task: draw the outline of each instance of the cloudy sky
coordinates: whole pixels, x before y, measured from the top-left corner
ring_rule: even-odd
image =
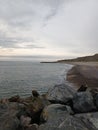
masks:
[[[38,55],[59,56],[68,58],[86,55],[90,55],[96,53],[98,53],[98,0],[0,0],[0,55],[6,56],[27,55],[31,55],[33,56]]]

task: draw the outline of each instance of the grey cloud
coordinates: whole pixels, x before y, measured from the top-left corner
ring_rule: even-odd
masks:
[[[15,48],[13,49],[17,48],[21,48],[26,49],[24,48],[28,49],[41,48],[45,48],[43,47],[39,45],[39,46],[34,44],[34,42],[36,41],[32,40],[31,41],[26,39],[22,39],[8,38],[6,37],[2,39],[0,37],[0,47],[5,48]],[[24,46],[20,46],[23,45],[24,45],[24,43],[28,43]]]

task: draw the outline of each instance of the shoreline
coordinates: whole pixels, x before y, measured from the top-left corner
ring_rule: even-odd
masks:
[[[66,64],[70,64],[75,65],[68,71],[67,75],[67,79],[66,77],[67,81],[68,81],[73,84],[74,88],[77,89],[82,85],[86,84],[88,87],[88,88],[92,89],[93,88],[98,88],[98,62],[69,62]]]

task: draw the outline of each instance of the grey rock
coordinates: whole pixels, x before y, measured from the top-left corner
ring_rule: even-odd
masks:
[[[92,100],[94,100],[90,92],[78,92],[80,93],[76,93],[73,98],[72,100],[73,102],[73,108],[76,113],[80,113],[93,111],[97,109],[96,108],[94,104],[94,101]]]
[[[96,129],[92,124],[91,126],[90,122],[86,124],[80,119],[82,118],[78,118],[74,116],[69,116],[71,115],[67,116],[65,120],[60,124],[59,129],[62,130],[96,130]]]
[[[93,130],[98,130],[98,112],[93,112],[95,113],[88,113],[82,114],[84,113],[80,114],[76,114],[75,117],[81,118],[82,121],[87,125],[90,130],[91,130],[95,129]],[[92,128],[93,129],[91,129],[91,128]]]
[[[72,88],[67,85],[63,84],[58,84],[60,85],[56,85],[48,91],[47,98],[49,101],[56,103],[64,103],[64,104],[73,98],[73,95],[75,92]]]
[[[41,116],[41,120],[47,121],[46,122],[43,127],[43,124],[42,127],[41,125],[39,129],[41,130],[42,129],[46,129],[46,130],[50,128],[50,127],[53,128],[58,128],[60,124],[64,121],[66,116],[70,114],[71,110],[70,112],[70,108],[69,110],[65,105],[58,104],[54,104],[47,106],[43,111]]]
[[[96,94],[95,99],[95,103],[98,110],[98,94]]]
[[[80,117],[70,116],[72,115],[66,114],[64,119],[65,120],[61,121],[62,122],[58,125],[57,126],[52,124],[51,126],[51,124],[47,124],[47,123],[43,125],[40,126],[38,130],[97,130],[94,126],[94,125],[89,122],[86,121],[86,123],[83,121],[82,120]],[[51,120],[52,122],[52,119]]]

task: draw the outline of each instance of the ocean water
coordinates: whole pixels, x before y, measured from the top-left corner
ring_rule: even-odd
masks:
[[[64,83],[64,82],[68,83],[66,80],[66,74],[68,70],[73,66],[71,65],[63,64],[57,63],[59,64],[54,64],[48,63],[50,64],[36,62],[30,61],[0,61],[0,98],[8,97],[13,96],[17,94],[18,94],[21,96],[27,96],[31,95],[31,94],[32,89],[34,89],[41,93],[41,94],[47,92],[47,90],[51,87],[52,87],[56,84]]]

